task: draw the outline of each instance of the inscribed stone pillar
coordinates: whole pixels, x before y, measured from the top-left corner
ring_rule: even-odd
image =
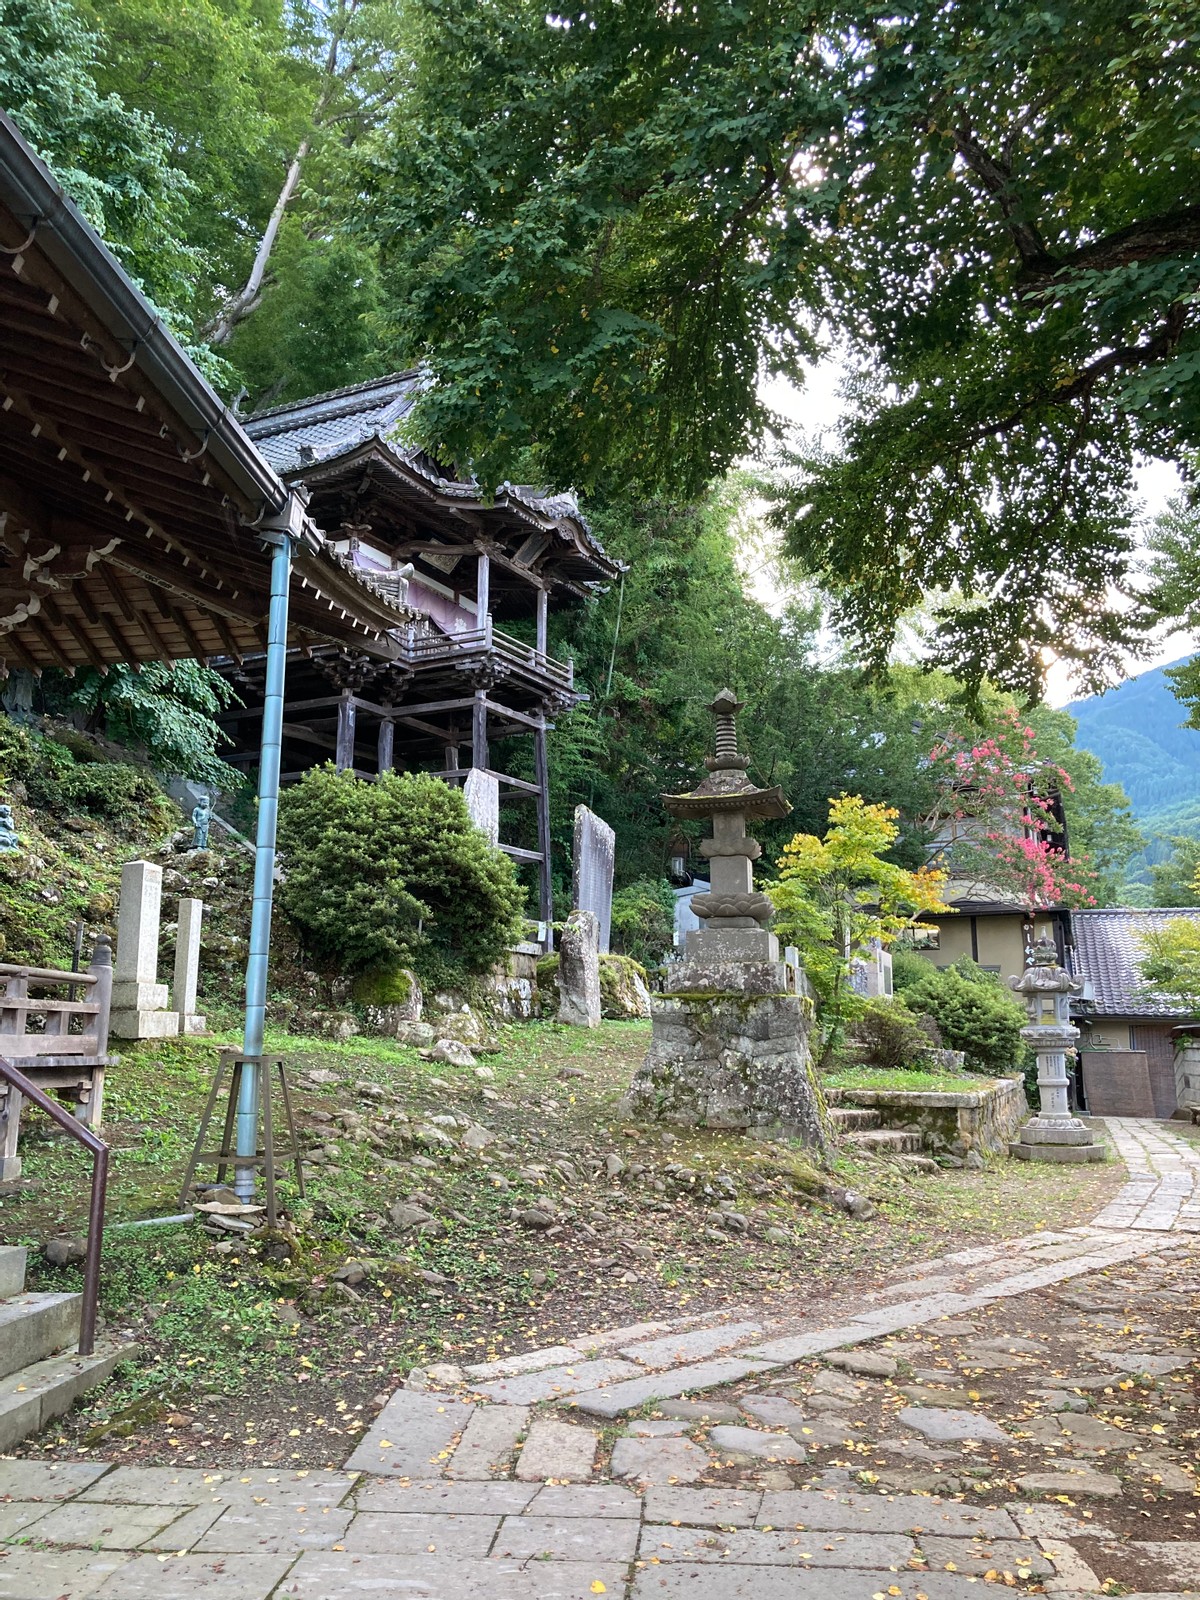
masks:
[[[127,862],[122,870],[117,947],[114,974],[110,1031],[118,1037],[129,1039],[172,1036],[178,1033],[178,1016],[167,1010],[168,988],[157,982],[158,951],[162,881],[162,867],[147,861]]]
[[[599,1026],[601,1019],[601,998],[599,970],[598,925],[594,913],[576,909],[571,914],[560,936],[558,978],[559,1000],[557,1022],[591,1028]]]
[[[179,902],[178,921],[172,1002],[181,1034],[198,1034],[206,1031],[206,1018],[196,1012],[201,931],[204,901],[192,898],[181,898]]]
[[[495,846],[499,839],[499,785],[495,775],[473,767],[468,773],[463,785],[463,795],[469,813],[474,824]]]
[[[574,814],[573,855],[573,903],[575,908],[592,912],[598,921],[599,952],[608,954],[610,947],[613,884],[615,858],[615,834],[612,828],[586,806],[578,805]]]

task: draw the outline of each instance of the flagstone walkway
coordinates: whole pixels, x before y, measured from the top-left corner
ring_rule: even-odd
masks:
[[[0,1461],[0,1600],[284,1600],[591,1600],[977,1600],[988,1582],[1028,1592],[1176,1594],[1200,1589],[1200,1540],[1193,1511],[1196,1405],[1189,1333],[1200,1305],[1200,1208],[1191,1201],[1200,1151],[1165,1124],[1111,1119],[1107,1128],[1130,1180],[1091,1225],[958,1251],[894,1272],[869,1294],[768,1316],[756,1307],[584,1335],[566,1345],[466,1370],[433,1369],[425,1391],[403,1388],[392,1396],[341,1472],[258,1470],[237,1474],[79,1462]]]

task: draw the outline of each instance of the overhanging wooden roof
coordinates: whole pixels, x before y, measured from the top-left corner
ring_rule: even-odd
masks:
[[[371,542],[444,578],[456,560],[482,541],[498,559],[492,574],[493,611],[511,586],[524,595],[516,613],[528,611],[528,584],[532,578],[556,591],[559,599],[582,599],[618,578],[623,565],[608,555],[588,525],[574,496],[505,482],[489,497],[475,481],[458,477],[421,450],[396,439],[395,432],[421,386],[420,374],[409,370],[264,411],[246,420],[246,430],[275,468],[291,483],[303,483],[312,495],[313,515],[332,537],[341,522],[369,525]]]
[[[290,492],[7,117],[0,116],[0,657],[5,669],[60,667],[240,655],[265,647],[270,561],[262,530],[287,510]],[[391,655],[389,633],[407,618],[330,550],[310,518],[302,518],[290,604],[290,643],[302,646],[333,641]]]

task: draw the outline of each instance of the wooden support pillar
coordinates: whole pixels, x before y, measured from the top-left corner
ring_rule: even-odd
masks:
[[[458,742],[446,744],[445,753],[444,769],[449,772],[454,772],[461,769],[460,747]]]
[[[380,722],[378,731],[377,754],[377,769],[380,774],[392,770],[394,763],[394,724],[390,717],[385,717]]]
[[[481,689],[475,692],[472,713],[472,767],[486,769],[490,766],[487,731],[487,706],[486,691]]]
[[[355,760],[356,701],[352,691],[343,691],[338,701],[335,761],[338,772],[353,769]]]
[[[547,653],[548,633],[548,592],[546,588],[540,586],[536,592],[536,650],[543,655]]]
[[[535,777],[538,792],[537,799],[538,848],[542,858],[539,864],[539,919],[549,925],[553,919],[553,900],[551,866],[550,814],[548,772],[547,733],[544,720],[534,733]]]
[[[486,550],[481,550],[478,555],[477,568],[477,626],[483,627],[490,608],[490,557]]]

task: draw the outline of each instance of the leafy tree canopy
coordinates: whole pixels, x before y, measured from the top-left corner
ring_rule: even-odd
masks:
[[[99,89],[91,68],[102,41],[67,0],[0,0],[0,101],[126,267],[158,305],[185,318],[195,302],[195,281],[203,269],[203,253],[188,236],[188,218],[194,195],[192,182],[178,163],[169,133],[151,112],[128,106],[116,93]]]
[[[1167,858],[1151,865],[1151,904],[1166,908],[1200,905],[1200,838],[1177,835],[1170,838],[1171,853]]]
[[[1200,1014],[1200,927],[1193,919],[1171,919],[1160,927],[1147,929],[1142,935],[1144,953],[1137,963],[1148,997],[1167,998],[1176,1002],[1179,1006]]]
[[[838,595],[842,616],[865,659],[881,667],[901,616],[931,588],[954,598],[939,635],[939,658],[976,684],[986,672],[1025,691],[1039,684],[1042,647],[1103,667],[1130,630],[1105,595],[1127,572],[1134,452],[1177,458],[1200,437],[1200,349],[1193,295],[1200,242],[1200,83],[1194,71],[1195,11],[1183,1],[1071,0],[831,5],[801,15],[776,0],[693,8],[610,1],[547,11],[527,0],[462,7],[445,0],[417,0],[412,94],[363,164],[359,226],[383,250],[400,349],[427,360],[437,380],[414,419],[424,441],[497,481],[518,449],[532,449],[551,480],[607,494],[630,485],[692,495],[767,429],[758,380],[764,371],[793,372],[828,326],[856,365],[849,419],[835,452],[795,455],[781,490],[780,516],[794,554]]]

